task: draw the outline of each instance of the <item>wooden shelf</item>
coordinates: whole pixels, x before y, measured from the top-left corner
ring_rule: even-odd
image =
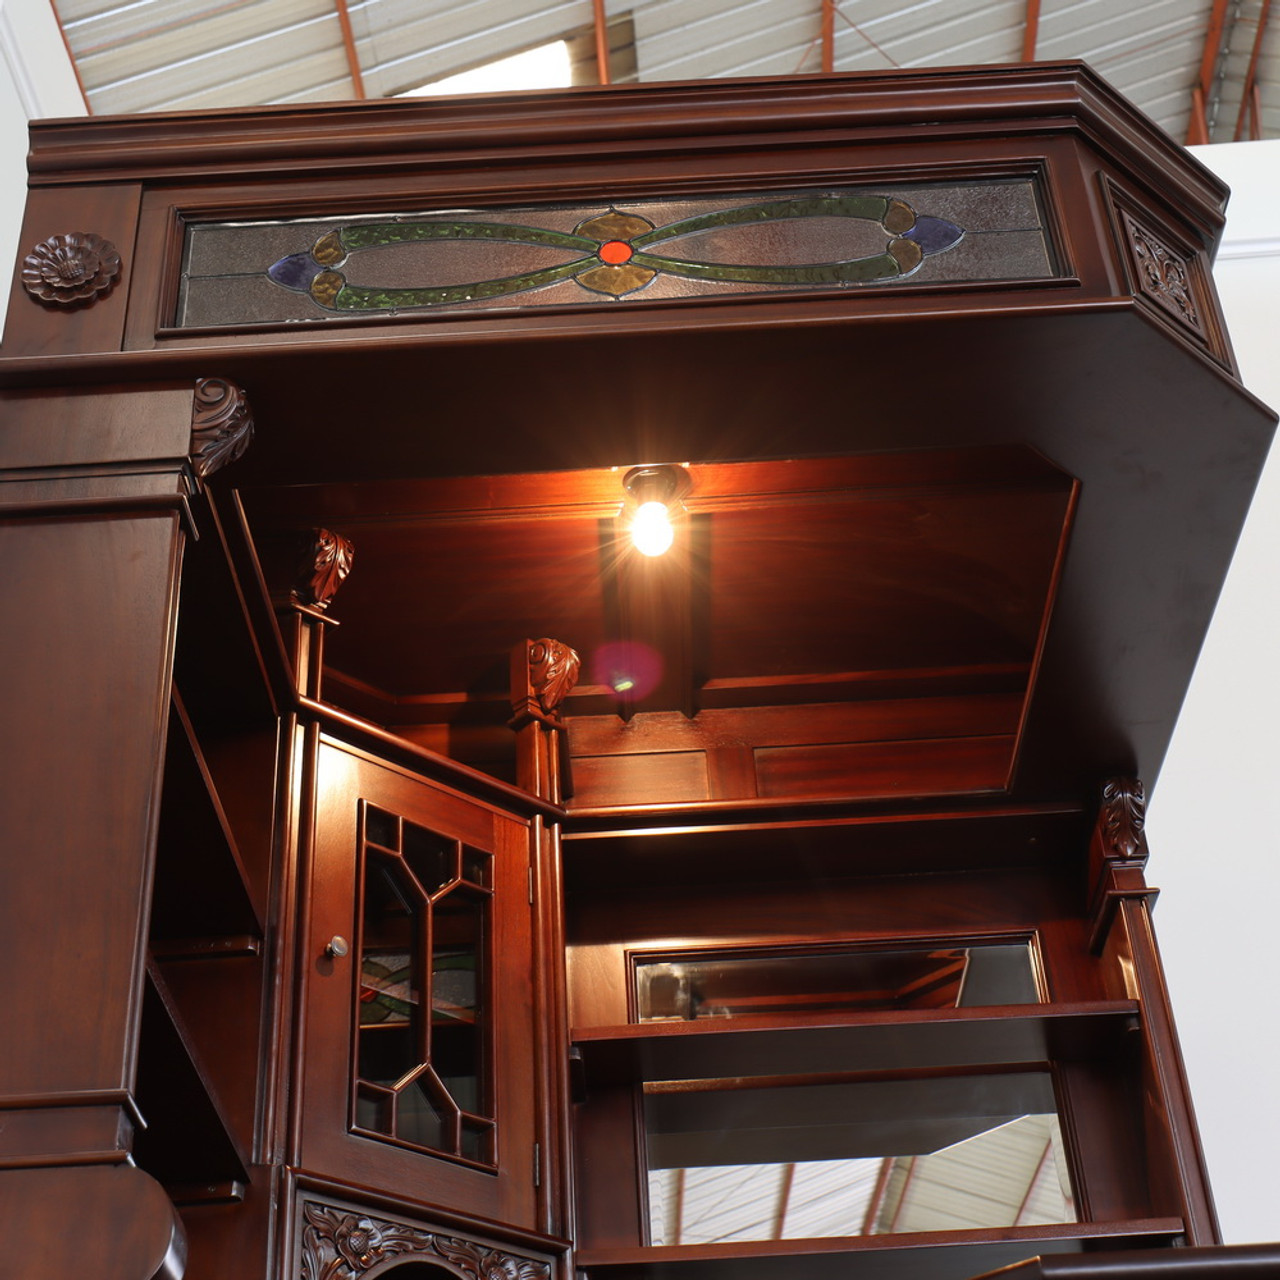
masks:
[[[246,1155],[236,1140],[215,1089],[193,1048],[193,1039],[176,1002],[155,962],[147,963],[136,1100],[148,1127],[136,1136],[134,1152],[137,1163],[164,1185],[188,1188],[199,1183],[213,1188],[248,1182]]]
[[[571,1037],[582,1056],[587,1087],[627,1082],[739,1077],[746,1075],[812,1075],[825,1072],[872,1071],[1033,1063],[1089,1057],[1115,1048],[1138,1015],[1138,1005],[1130,1000],[1095,1003],[995,1006],[983,1008],[885,1012],[803,1020],[767,1015],[575,1029]]]
[[[848,1280],[959,1280],[1043,1254],[1084,1252],[1093,1249],[1156,1248],[1180,1243],[1185,1224],[1177,1217],[1106,1222],[889,1235],[744,1242],[640,1248],[586,1249],[576,1255],[577,1266],[602,1280],[827,1280],[835,1273]]]
[[[183,703],[176,689],[173,696],[160,820],[151,931],[152,940],[203,939],[244,935],[260,939],[263,928],[234,834]]]

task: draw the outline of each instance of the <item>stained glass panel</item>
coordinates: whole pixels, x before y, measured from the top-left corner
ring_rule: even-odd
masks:
[[[1057,270],[1031,177],[966,183],[915,183],[687,198],[602,201],[596,204],[420,211],[314,219],[189,224],[175,322],[178,328],[395,317],[441,311],[604,303],[698,296],[926,283],[1052,278]]]

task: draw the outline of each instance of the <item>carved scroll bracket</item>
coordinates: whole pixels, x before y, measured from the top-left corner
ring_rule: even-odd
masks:
[[[251,410],[244,392],[235,384],[225,379],[211,377],[201,379],[197,384],[193,409],[190,457],[192,469],[198,486],[210,475],[239,458],[245,453],[252,439],[254,427]]]
[[[1091,912],[1091,949],[1095,954],[1101,952],[1121,901],[1128,899],[1154,900],[1159,891],[1146,886],[1144,871],[1148,856],[1145,828],[1146,797],[1144,784],[1138,778],[1118,776],[1107,780],[1102,789],[1102,799],[1090,846],[1090,869],[1093,886]]]
[[[301,1268],[301,1280],[356,1280],[380,1264],[397,1257],[411,1258],[435,1264],[467,1280],[549,1280],[550,1266],[545,1262],[526,1258],[461,1238],[308,1201],[302,1204],[303,1222]]]

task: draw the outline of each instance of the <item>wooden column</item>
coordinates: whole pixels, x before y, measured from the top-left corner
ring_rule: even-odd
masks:
[[[540,1229],[550,1235],[567,1235],[574,1220],[568,1158],[571,1140],[569,1126],[569,1038],[565,965],[564,892],[560,824],[537,817],[532,832],[530,901],[536,934],[534,986],[538,1023],[544,1030],[544,1050],[536,1056],[541,1127],[548,1139],[538,1165]],[[558,804],[572,793],[566,730],[561,717],[563,701],[578,680],[581,662],[577,651],[551,638],[521,640],[511,651],[511,727],[517,735],[517,782],[525,790]]]
[[[1146,885],[1144,872],[1148,851],[1145,835],[1145,788],[1137,778],[1113,778],[1104,785],[1102,803],[1091,841],[1093,948],[1106,960],[1113,995],[1139,1001],[1142,1044],[1142,1085],[1148,1178],[1156,1213],[1176,1213],[1184,1219],[1188,1245],[1220,1244],[1220,1236],[1184,1068],[1152,922],[1151,905],[1158,892]]]
[[[0,1057],[0,1218],[18,1249],[13,1257],[28,1280],[91,1274],[125,1280],[180,1274],[186,1247],[180,1223],[162,1188],[128,1160],[141,1118],[134,1098],[151,890],[188,493],[246,445],[251,424],[237,388],[207,379],[198,385],[8,393],[0,404],[0,561],[5,567],[5,619],[0,631],[0,699],[7,725],[0,746],[0,807],[6,838],[0,925],[7,949],[2,1004],[7,1047]]]

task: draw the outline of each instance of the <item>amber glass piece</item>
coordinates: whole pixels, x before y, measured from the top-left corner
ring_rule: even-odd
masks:
[[[602,241],[617,240],[629,240],[654,229],[654,224],[644,217],[633,214],[624,214],[612,209],[609,213],[583,221],[574,228],[575,234],[592,237]]]
[[[639,289],[653,280],[658,272],[630,263],[624,265],[595,267],[582,272],[576,278],[579,283],[594,291],[619,296]]]

